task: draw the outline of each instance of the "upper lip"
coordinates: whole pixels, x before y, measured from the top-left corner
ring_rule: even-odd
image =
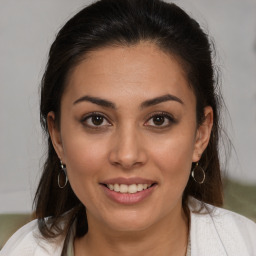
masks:
[[[116,178],[108,179],[101,182],[99,183],[104,184],[124,184],[128,185],[137,184],[146,184],[151,185],[157,182],[155,181],[139,177],[134,177],[128,178],[122,177],[118,177]]]

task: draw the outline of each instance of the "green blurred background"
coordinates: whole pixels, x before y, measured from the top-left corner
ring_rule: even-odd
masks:
[[[224,186],[224,208],[228,209],[241,214],[251,219],[256,222],[256,185],[250,185],[242,184],[238,182],[230,180],[226,180]]]

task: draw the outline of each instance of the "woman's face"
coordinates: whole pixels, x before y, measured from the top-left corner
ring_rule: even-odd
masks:
[[[66,165],[69,181],[76,195],[86,207],[89,224],[93,222],[117,230],[144,230],[164,219],[182,213],[182,194],[189,178],[192,162],[198,161],[208,142],[212,120],[212,113],[210,108],[205,109],[206,120],[204,125],[197,129],[196,118],[196,99],[182,68],[175,58],[161,51],[154,45],[146,42],[130,47],[114,47],[103,48],[92,52],[73,70],[62,98],[60,130],[54,124],[54,113],[49,113],[48,118],[49,129],[57,154]]]

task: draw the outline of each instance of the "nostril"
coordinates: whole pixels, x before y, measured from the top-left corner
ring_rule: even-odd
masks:
[[[112,149],[109,155],[109,160],[111,164],[115,166],[120,167],[127,170],[136,167],[134,166],[139,166],[143,164],[147,161],[147,156],[146,152],[141,145],[140,145],[135,148],[131,145],[132,146],[127,145],[125,146],[123,145],[122,147],[118,147],[118,146]]]
[[[134,167],[139,165],[143,163],[141,163],[136,161],[121,160],[119,161],[114,161],[110,162],[113,164],[111,165],[118,166],[119,166],[123,168],[124,169],[129,169],[134,168]]]

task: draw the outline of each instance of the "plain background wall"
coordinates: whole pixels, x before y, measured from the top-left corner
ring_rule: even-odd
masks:
[[[0,0],[0,213],[9,212],[26,212],[31,211],[32,200],[36,189],[45,153],[45,148],[39,121],[39,88],[40,80],[43,74],[49,48],[56,34],[63,24],[79,10],[92,1],[48,0]],[[225,115],[227,130],[236,150],[236,154],[232,154],[227,173],[231,178],[245,182],[256,183],[256,0],[213,0],[176,0],[175,2],[195,17],[206,31],[214,38],[218,54],[216,60],[222,71],[222,79],[224,96],[232,122],[231,125],[228,114]]]

